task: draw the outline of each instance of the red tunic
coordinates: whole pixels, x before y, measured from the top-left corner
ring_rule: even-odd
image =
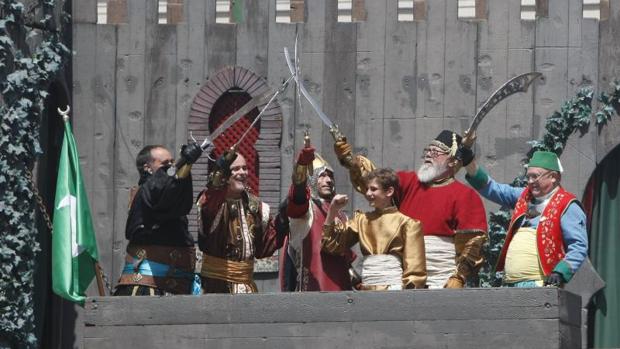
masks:
[[[289,193],[287,212],[291,219],[303,219],[309,208],[313,210],[313,220],[311,223],[310,229],[303,241],[302,254],[301,256],[303,269],[301,279],[301,285],[298,285],[298,289],[302,291],[336,291],[349,290],[352,288],[348,269],[354,257],[353,252],[349,250],[344,256],[332,255],[321,251],[322,228],[329,208],[329,203],[323,202],[320,207],[315,200],[310,199],[309,191],[307,191],[307,197],[308,201],[301,205],[293,203],[293,185]],[[290,234],[303,234],[307,232],[291,231]],[[283,251],[287,251],[289,240],[287,239]],[[340,220],[346,220],[346,217],[340,216]],[[284,264],[280,262],[280,267]]]
[[[455,180],[449,184],[436,186],[428,186],[420,182],[415,171],[408,172],[402,171],[398,173],[400,184],[400,189],[398,193],[399,209],[402,213],[414,219],[421,221],[423,230],[425,235],[431,235],[452,236],[457,230],[476,230],[487,231],[487,223],[485,210],[481,199],[476,191],[460,182]]]

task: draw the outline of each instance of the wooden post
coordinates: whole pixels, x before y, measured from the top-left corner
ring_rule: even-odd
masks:
[[[101,266],[100,266],[99,262],[95,262],[95,267],[96,279],[98,288],[99,296],[105,296],[105,292],[103,283],[102,270]]]

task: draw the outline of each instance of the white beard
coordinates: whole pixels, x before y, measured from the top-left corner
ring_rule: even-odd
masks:
[[[430,183],[445,173],[447,169],[447,164],[440,165],[436,165],[425,163],[423,163],[417,171],[417,175],[421,183]]]

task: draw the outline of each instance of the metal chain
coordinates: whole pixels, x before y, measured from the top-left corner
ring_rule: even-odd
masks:
[[[51,234],[53,231],[53,224],[45,206],[42,198],[33,180],[33,176],[32,172],[28,169],[26,169],[26,174],[30,184],[31,188],[36,200],[38,208],[44,219],[47,227]],[[99,269],[106,288],[112,296],[112,288],[110,284],[109,280],[106,274],[103,269],[99,265]]]
[[[32,172],[28,169],[26,169],[27,179],[30,181],[31,189],[35,197],[39,210],[43,217],[48,228],[51,234],[53,230],[53,225],[49,215],[38,190],[33,180],[33,176]]]

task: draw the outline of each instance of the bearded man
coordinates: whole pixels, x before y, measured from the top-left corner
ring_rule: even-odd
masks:
[[[408,216],[421,222],[424,234],[427,272],[427,285],[431,288],[461,288],[465,286],[467,279],[476,276],[483,262],[481,251],[482,245],[486,239],[487,224],[485,211],[482,201],[476,191],[455,179],[454,175],[462,165],[466,165],[473,160],[473,152],[462,144],[462,138],[452,131],[444,130],[424,149],[423,163],[417,171],[398,171],[400,186],[396,198],[399,211]],[[366,189],[363,180],[364,176],[376,167],[371,161],[360,155],[353,155],[352,148],[341,134],[335,133],[336,142],[334,146],[339,161],[350,170],[350,175],[354,188],[361,193],[365,193]]]
[[[321,247],[322,230],[331,201],[335,194],[334,172],[330,165],[310,146],[306,146],[300,151],[294,168],[292,182],[287,198],[285,211],[289,221],[289,234],[284,247],[280,267],[281,291],[335,291],[350,290],[352,286],[349,271],[351,262],[354,258],[354,254],[350,249],[346,248],[343,253],[337,255],[324,252]],[[339,213],[338,217],[341,222],[346,221],[346,216]]]

